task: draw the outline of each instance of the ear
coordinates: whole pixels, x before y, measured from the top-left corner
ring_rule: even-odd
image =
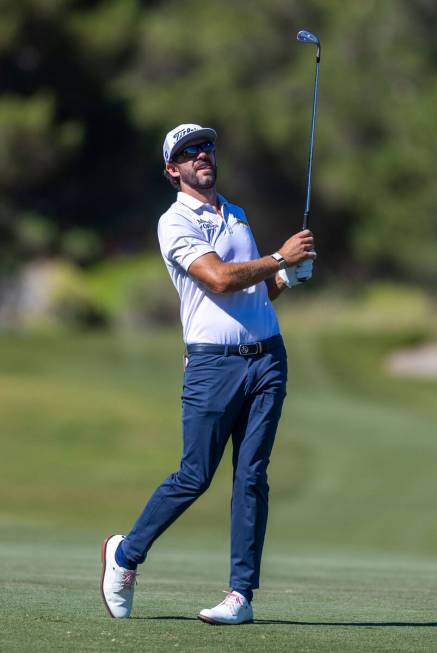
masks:
[[[165,167],[167,171],[170,175],[171,176],[175,178],[179,178],[180,176],[177,165],[173,162],[168,162]]]

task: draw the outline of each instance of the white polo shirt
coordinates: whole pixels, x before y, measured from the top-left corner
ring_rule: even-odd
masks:
[[[268,296],[267,287],[264,281],[241,291],[226,293],[213,293],[188,273],[189,266],[199,257],[209,252],[215,252],[224,262],[246,262],[260,257],[243,209],[230,203],[220,195],[221,215],[208,203],[204,203],[185,193],[179,191],[177,199],[161,217],[158,226],[158,235],[162,254],[169,273],[180,297],[181,305],[181,318],[185,343],[250,344],[270,337],[279,333],[279,327],[276,315]]]

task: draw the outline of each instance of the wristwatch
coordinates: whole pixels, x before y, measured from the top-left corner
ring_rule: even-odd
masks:
[[[287,265],[285,260],[282,255],[278,252],[276,252],[271,255],[277,262],[278,262],[280,271],[281,270],[286,269]]]

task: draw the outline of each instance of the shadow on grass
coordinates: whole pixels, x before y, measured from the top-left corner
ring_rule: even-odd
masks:
[[[197,617],[188,617],[177,615],[179,616],[164,616],[136,617],[130,617],[130,620],[173,620],[178,621],[176,620],[191,621],[198,621]]]
[[[272,624],[302,626],[319,626],[370,627],[437,627],[437,622],[352,622],[344,621],[342,622],[300,621],[274,620],[272,619],[256,619],[253,624],[264,625]]]
[[[323,626],[346,627],[430,627],[434,628],[437,627],[437,622],[370,622],[352,622],[348,621],[336,622],[281,620],[269,619],[255,619],[252,624],[244,624],[247,625],[280,625],[303,626]],[[175,616],[170,616],[131,617],[131,619],[142,620],[165,620],[201,621],[197,617]]]

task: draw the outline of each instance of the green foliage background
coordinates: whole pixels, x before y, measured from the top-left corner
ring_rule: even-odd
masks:
[[[352,280],[384,275],[433,285],[437,271],[434,243],[437,229],[435,210],[437,195],[433,167],[436,144],[435,116],[437,51],[434,42],[437,8],[430,0],[369,0],[365,3],[312,0],[303,4],[295,0],[176,1],[104,0],[3,0],[0,33],[0,251],[3,269],[39,252],[64,252],[64,236],[75,228],[96,231],[104,246],[92,248],[91,259],[156,246],[155,226],[158,218],[174,194],[161,177],[161,145],[164,133],[180,122],[192,121],[215,126],[219,133],[220,190],[247,209],[262,250],[274,247],[300,226],[304,195],[314,61],[313,50],[294,41],[297,30],[305,27],[319,34],[323,44],[315,160],[313,227],[317,234],[321,275],[346,274]],[[55,225],[30,245],[19,225],[30,222]]]

